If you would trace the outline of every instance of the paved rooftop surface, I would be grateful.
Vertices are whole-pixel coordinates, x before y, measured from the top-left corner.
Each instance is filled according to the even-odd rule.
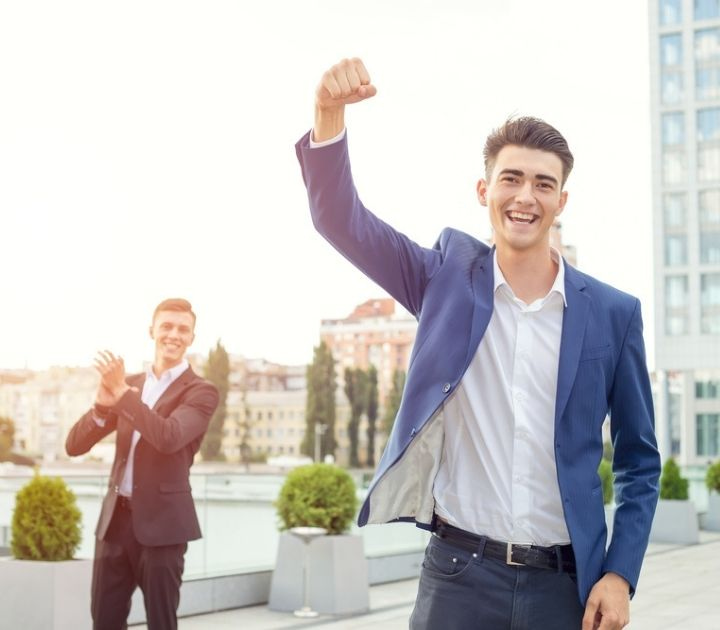
[[[627,627],[636,630],[686,629],[691,630],[720,630],[720,533],[701,532],[701,544],[690,546],[651,544],[646,555],[637,593],[631,604],[631,623]],[[372,586],[370,590],[370,612],[352,617],[336,617],[324,615],[312,620],[299,619],[290,614],[270,611],[266,606],[256,606],[179,619],[179,630],[228,630],[232,629],[283,630],[294,630],[302,628],[319,628],[323,630],[398,630],[407,628],[417,589],[417,579]],[[146,625],[133,626],[133,630],[146,630]]]

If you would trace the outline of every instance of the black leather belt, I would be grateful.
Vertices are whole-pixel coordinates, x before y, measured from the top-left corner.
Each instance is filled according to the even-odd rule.
[[[432,534],[454,546],[479,554],[482,548],[482,556],[500,561],[509,565],[526,566],[537,568],[557,570],[574,573],[576,571],[574,555],[571,545],[561,545],[549,547],[544,547],[501,542],[463,530],[438,520]]]
[[[118,495],[116,505],[123,509],[130,511],[132,510],[131,498],[122,495]]]

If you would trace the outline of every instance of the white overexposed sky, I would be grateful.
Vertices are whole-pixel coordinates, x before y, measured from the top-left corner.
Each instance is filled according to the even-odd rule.
[[[318,340],[320,318],[345,316],[360,302],[383,294],[313,232],[293,144],[312,124],[313,92],[323,70],[345,56],[364,59],[379,95],[348,110],[349,139],[355,177],[363,200],[374,212],[428,247],[447,224],[485,238],[491,232],[485,209],[476,202],[475,183],[482,174],[482,146],[487,133],[511,114],[537,115],[559,128],[567,138],[577,164],[567,186],[571,196],[563,217],[564,241],[576,245],[582,270],[638,296],[643,302],[648,349],[652,355],[652,258],[649,76],[646,3],[611,0],[599,4],[562,0],[498,0],[494,2],[435,0],[126,1],[121,3],[73,0],[38,2],[28,0],[0,4],[0,300],[0,368],[89,364],[98,347],[123,353],[131,369],[153,356],[147,328],[154,305],[167,296],[190,298],[199,317],[194,351],[206,352],[219,337],[231,352],[288,363],[307,363]]]

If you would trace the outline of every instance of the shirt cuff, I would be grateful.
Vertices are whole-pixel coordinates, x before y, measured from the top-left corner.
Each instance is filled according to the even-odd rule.
[[[309,148],[319,148],[333,144],[334,144],[342,140],[345,136],[346,132],[346,127],[341,132],[334,137],[320,142],[313,141],[313,136],[314,128],[311,132],[309,136]]]

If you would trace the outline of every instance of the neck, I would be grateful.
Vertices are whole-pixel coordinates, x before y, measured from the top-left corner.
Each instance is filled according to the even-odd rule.
[[[516,296],[527,304],[543,297],[550,291],[558,272],[558,264],[552,259],[550,247],[548,246],[542,249],[524,252],[520,252],[513,250],[500,249],[496,250],[498,264],[506,280]]]
[[[153,372],[156,377],[160,377],[163,373],[179,365],[182,361],[182,358],[178,361],[172,363],[164,361],[158,357],[153,364],[152,368]]]

